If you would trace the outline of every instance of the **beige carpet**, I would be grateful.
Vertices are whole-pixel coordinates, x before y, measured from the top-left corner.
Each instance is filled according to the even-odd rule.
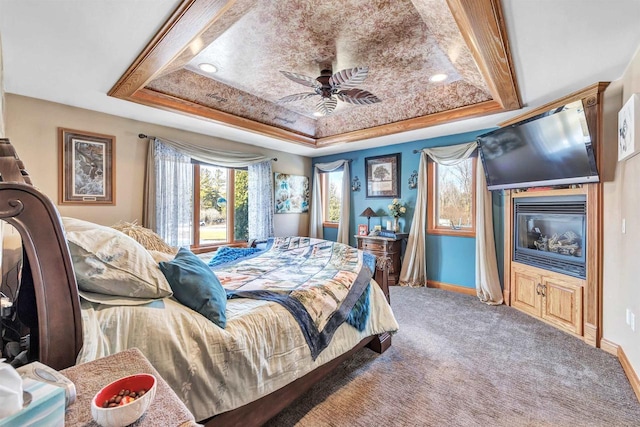
[[[640,405],[617,359],[610,355],[516,310],[505,306],[492,307],[483,304],[473,297],[435,289],[393,287],[391,291],[392,304],[401,329],[393,338],[393,346],[381,356],[365,348],[266,425],[271,426],[595,426],[640,426]]]

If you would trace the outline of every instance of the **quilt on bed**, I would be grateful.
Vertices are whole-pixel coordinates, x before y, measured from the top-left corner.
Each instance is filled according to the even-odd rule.
[[[345,244],[303,237],[274,238],[267,250],[256,256],[250,256],[234,262],[213,267],[216,275],[226,290],[229,298],[250,298],[278,302],[290,312],[299,324],[314,360],[329,343],[335,331],[349,316],[353,308],[362,296],[366,297],[365,292],[374,273],[364,260],[362,252]]]

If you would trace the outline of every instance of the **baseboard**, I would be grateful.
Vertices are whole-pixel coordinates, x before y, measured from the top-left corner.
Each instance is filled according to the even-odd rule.
[[[477,295],[476,288],[470,288],[458,285],[450,284],[429,280],[427,282],[427,287],[432,288],[436,288],[454,292],[475,296]]]
[[[600,342],[600,348],[606,352],[615,356],[618,356],[618,352],[619,346],[616,344],[603,338],[602,338]]]
[[[621,346],[618,346],[617,355],[620,362],[626,375],[629,380],[633,390],[639,402],[640,402],[640,380],[637,374],[634,370],[624,351]]]

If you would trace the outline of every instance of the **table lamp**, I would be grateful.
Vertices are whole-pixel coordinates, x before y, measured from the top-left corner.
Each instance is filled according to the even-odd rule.
[[[370,225],[370,219],[371,217],[375,217],[377,216],[375,212],[369,207],[368,207],[359,215],[362,217],[367,217],[368,221],[367,228],[369,230],[371,230]]]

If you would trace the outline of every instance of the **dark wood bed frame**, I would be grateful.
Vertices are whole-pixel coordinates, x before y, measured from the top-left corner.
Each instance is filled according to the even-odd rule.
[[[30,360],[37,360],[55,369],[60,370],[75,365],[77,356],[83,344],[81,317],[78,290],[70,255],[58,210],[49,198],[31,185],[29,176],[8,139],[0,139],[0,218],[15,227],[21,236],[23,245],[23,261],[22,278],[16,306],[20,320],[30,331]],[[249,404],[202,421],[207,426],[257,426],[263,424],[291,403],[355,352],[366,346],[380,354],[391,346],[391,336],[386,333],[365,338],[350,351],[319,367],[284,387]],[[375,278],[389,299],[388,278],[390,259],[378,259]]]

